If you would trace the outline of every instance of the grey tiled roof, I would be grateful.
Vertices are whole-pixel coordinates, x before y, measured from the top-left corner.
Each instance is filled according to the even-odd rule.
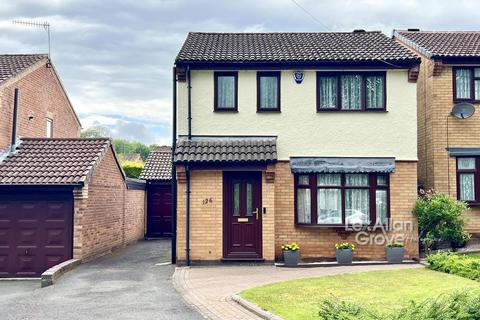
[[[400,40],[428,57],[480,57],[480,31],[406,31],[396,30],[393,35]]]
[[[251,162],[273,162],[277,160],[276,142],[276,138],[268,137],[195,137],[190,140],[183,138],[178,138],[174,161],[177,163],[228,163]]]
[[[8,79],[12,77],[41,60],[47,58],[48,56],[44,54],[0,54],[0,82]]]
[[[379,31],[370,32],[335,32],[313,33],[203,33],[193,32],[189,33],[176,59],[176,63],[183,62],[320,62],[363,61],[418,62],[418,57],[413,53]]]
[[[21,144],[17,147],[16,151],[8,155],[0,164],[0,184],[32,184],[37,185],[66,184],[82,184],[87,180],[92,170],[107,149],[111,144],[110,139],[106,138],[23,138]]]
[[[144,168],[140,175],[140,179],[147,180],[172,180],[171,172],[172,168],[171,153],[171,147],[167,146],[163,146],[157,148],[151,152],[146,160]]]

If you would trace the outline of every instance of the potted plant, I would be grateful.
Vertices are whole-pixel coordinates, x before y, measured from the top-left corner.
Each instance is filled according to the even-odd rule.
[[[355,249],[355,245],[351,243],[345,242],[343,243],[338,243],[335,245],[336,251],[336,258],[338,263],[341,264],[351,264],[353,260],[354,251]]]
[[[298,244],[294,242],[290,243],[287,243],[283,245],[282,246],[283,256],[285,265],[288,266],[294,266],[298,265],[300,258],[300,248]]]
[[[385,247],[385,251],[388,263],[402,263],[402,262],[404,258],[404,246],[402,243],[390,242],[392,243],[388,243]]]

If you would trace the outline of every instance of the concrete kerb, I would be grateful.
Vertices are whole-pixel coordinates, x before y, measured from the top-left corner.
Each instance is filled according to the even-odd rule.
[[[82,263],[80,259],[71,259],[66,261],[52,267],[45,271],[41,276],[41,288],[46,287],[55,284],[61,276],[70,271]]]
[[[239,294],[236,294],[231,297],[233,301],[234,301],[249,311],[263,319],[270,320],[281,320],[283,319],[265,310],[241,297]]]

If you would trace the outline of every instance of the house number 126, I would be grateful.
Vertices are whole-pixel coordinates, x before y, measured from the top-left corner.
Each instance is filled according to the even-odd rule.
[[[209,203],[212,203],[213,202],[212,198],[206,198],[202,200],[202,204],[205,205]]]

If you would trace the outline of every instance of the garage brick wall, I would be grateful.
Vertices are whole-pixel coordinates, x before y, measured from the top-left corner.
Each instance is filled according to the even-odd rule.
[[[74,257],[86,261],[110,252],[115,248],[134,242],[143,237],[144,223],[144,191],[138,190],[127,190],[123,177],[115,161],[113,151],[109,148],[100,163],[94,170],[90,183],[82,192],[78,191],[75,198]]]
[[[79,137],[81,128],[79,124],[57,77],[53,68],[48,68],[44,63],[32,67],[28,70],[12,79],[7,80],[6,86],[0,87],[0,135],[0,149],[6,148],[10,143],[11,137],[14,90],[17,86],[20,90],[17,129],[17,136],[30,137],[45,137],[46,133],[46,117],[53,119],[53,137]],[[29,115],[33,115],[33,119],[29,120]]]

